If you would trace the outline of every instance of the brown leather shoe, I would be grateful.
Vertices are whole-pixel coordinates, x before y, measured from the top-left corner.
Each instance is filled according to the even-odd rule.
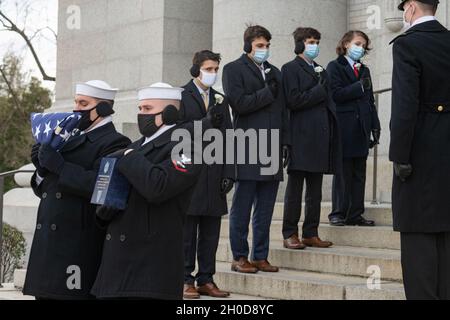
[[[283,242],[284,248],[296,250],[302,250],[306,248],[306,245],[303,244],[298,237],[299,236],[295,234],[289,238],[284,240]]]
[[[233,260],[231,267],[231,270],[234,271],[242,273],[257,273],[258,271],[258,269],[253,266],[248,260],[247,258],[242,257],[237,261]]]
[[[264,260],[260,261],[253,261],[252,264],[255,267],[260,271],[265,272],[278,272],[279,270],[279,268],[275,266],[272,266],[267,260]]]
[[[226,298],[230,296],[230,293],[225,291],[220,290],[215,283],[208,283],[204,285],[197,288],[198,293],[201,295],[213,297],[218,298]]]
[[[327,248],[332,246],[333,244],[332,242],[328,241],[323,241],[318,237],[313,237],[311,238],[303,238],[302,241],[306,246],[310,247],[323,248]]]
[[[199,299],[200,297],[200,295],[194,285],[186,284],[184,286],[184,291],[183,295],[184,299]]]

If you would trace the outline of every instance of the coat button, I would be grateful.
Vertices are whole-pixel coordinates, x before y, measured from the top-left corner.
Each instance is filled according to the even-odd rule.
[[[54,231],[58,230],[57,229],[57,228],[56,224],[52,224],[51,226],[51,230]]]
[[[121,235],[120,237],[120,241],[123,242],[125,242],[126,238],[126,236],[125,235]]]
[[[112,237],[111,238],[111,234],[107,234],[106,236],[106,240],[109,241],[110,241]]]
[[[42,225],[41,224],[37,224],[36,227],[37,230],[41,230],[42,229]]]
[[[62,198],[62,194],[58,192],[57,194],[56,192],[56,199],[58,199],[58,200]]]
[[[441,105],[442,106],[438,106],[437,110],[439,111],[437,112],[443,112],[444,111],[444,107]]]
[[[48,194],[45,192],[42,194],[42,198],[45,199],[46,199]]]

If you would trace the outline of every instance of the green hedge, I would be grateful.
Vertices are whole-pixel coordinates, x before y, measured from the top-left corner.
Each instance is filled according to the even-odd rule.
[[[0,267],[2,272],[0,272],[1,276],[1,283],[5,283],[12,282],[13,278],[14,270],[22,267],[22,260],[26,253],[26,241],[21,232],[17,229],[13,227],[8,224],[4,223],[3,226],[3,237],[2,248],[1,263]]]

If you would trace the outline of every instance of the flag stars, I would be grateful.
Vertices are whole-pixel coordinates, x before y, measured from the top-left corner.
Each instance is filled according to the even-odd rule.
[[[47,138],[52,130],[51,125],[50,127],[51,123],[52,122],[49,122],[45,124],[45,129],[44,133],[46,134]]]
[[[37,126],[35,129],[35,133],[34,135],[36,139],[38,139],[40,134],[41,134],[41,125]]]

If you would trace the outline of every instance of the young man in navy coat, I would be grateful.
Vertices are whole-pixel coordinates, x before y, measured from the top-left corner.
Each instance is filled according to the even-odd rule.
[[[196,299],[203,295],[221,298],[229,297],[229,293],[219,289],[215,283],[213,277],[215,273],[216,253],[219,242],[222,216],[228,213],[226,194],[233,188],[235,177],[235,168],[233,164],[225,164],[226,152],[222,162],[203,166],[199,179],[196,185],[188,211],[184,230],[185,274],[184,299]],[[220,54],[214,53],[208,50],[203,50],[195,54],[190,72],[193,79],[183,87],[181,112],[181,121],[200,121],[208,118],[210,113],[219,114],[223,121],[219,129],[223,137],[224,152],[226,140],[226,130],[232,129],[232,124],[228,102],[224,96],[212,88],[217,79],[221,58]],[[195,277],[191,274],[195,271],[196,261],[198,261],[198,271]],[[194,286],[197,281],[197,288]]]
[[[331,174],[336,172],[341,160],[337,122],[334,104],[329,93],[328,78],[327,72],[313,60],[318,57],[321,34],[313,28],[298,28],[293,34],[296,46],[295,52],[297,56],[294,60],[284,65],[282,69],[283,83],[287,107],[290,113],[291,153],[291,160],[288,167],[289,177],[285,197],[283,227],[284,247],[290,249],[303,249],[307,246],[318,247],[329,247],[333,244],[328,241],[322,241],[318,235],[321,207],[323,174]],[[303,186],[306,182],[306,201],[302,240],[299,239],[298,225],[301,213]]]
[[[327,68],[330,79],[331,92],[336,105],[338,121],[340,128],[343,151],[343,168],[341,173],[336,174],[333,183],[333,211],[329,216],[330,224],[336,226],[348,225],[369,226],[374,226],[376,222],[367,220],[363,216],[365,208],[364,202],[366,177],[366,164],[370,148],[379,143],[381,127],[375,105],[371,77],[368,67],[360,61],[370,49],[370,40],[364,32],[358,31],[349,31],[342,38],[337,48],[338,58],[330,63]]]
[[[223,86],[233,112],[235,130],[254,132],[261,137],[255,142],[246,144],[244,148],[237,148],[238,155],[245,155],[245,164],[237,163],[237,179],[230,217],[230,239],[233,256],[232,270],[247,273],[254,273],[258,271],[269,272],[277,272],[278,268],[270,264],[267,260],[269,249],[269,232],[279,183],[283,178],[283,172],[280,158],[283,144],[286,156],[288,140],[286,111],[281,84],[281,72],[274,66],[268,62],[271,34],[267,29],[261,26],[249,26],[244,35],[245,52],[240,58],[226,65],[223,72]],[[267,165],[260,159],[250,164],[250,156],[254,156],[256,152],[252,149],[256,146],[265,147],[269,150],[271,163]],[[253,206],[253,251],[251,256],[252,264],[248,261],[249,249],[247,238],[250,218]],[[264,138],[263,132],[268,133]]]

